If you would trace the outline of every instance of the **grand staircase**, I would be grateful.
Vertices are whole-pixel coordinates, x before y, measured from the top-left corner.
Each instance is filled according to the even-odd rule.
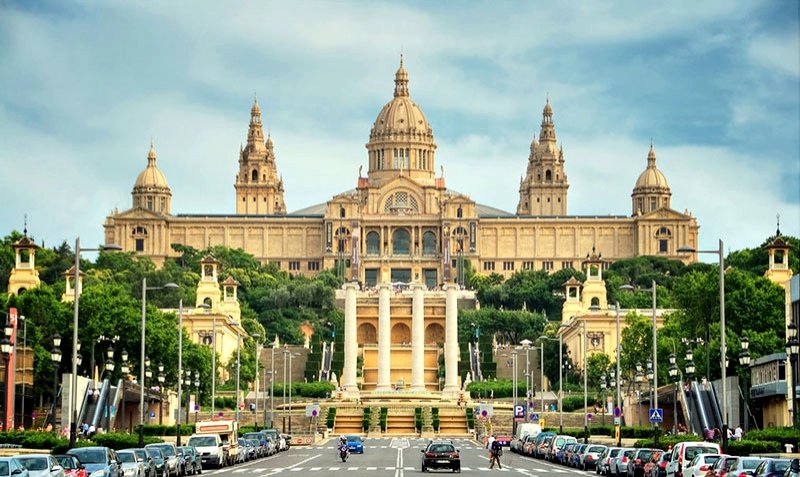
[[[339,435],[350,434],[362,434],[362,423],[363,415],[359,409],[338,409],[334,422],[334,433]]]
[[[464,409],[459,407],[454,409],[446,408],[439,409],[439,433],[442,435],[468,435],[468,428]]]
[[[416,435],[414,408],[389,408],[387,419],[387,425],[386,434]]]

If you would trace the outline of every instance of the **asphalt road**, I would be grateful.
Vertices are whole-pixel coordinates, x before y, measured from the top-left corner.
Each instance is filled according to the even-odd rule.
[[[203,476],[211,475],[217,477],[314,477],[319,476],[382,477],[386,476],[401,477],[408,475],[450,474],[450,470],[432,470],[427,474],[422,474],[420,467],[421,450],[429,440],[413,438],[376,438],[364,440],[365,451],[363,455],[352,453],[345,464],[339,459],[335,439],[313,446],[296,446],[287,451],[269,457],[227,468],[203,470]],[[523,457],[506,450],[501,458],[502,469],[489,469],[487,451],[472,440],[458,438],[455,443],[460,450],[462,475],[485,475],[502,472],[529,477],[540,477],[556,475],[563,477],[578,476],[582,477],[595,476],[594,470],[587,472],[551,464],[545,461]]]

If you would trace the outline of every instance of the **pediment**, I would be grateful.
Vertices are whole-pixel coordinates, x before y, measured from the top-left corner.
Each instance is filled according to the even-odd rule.
[[[636,218],[637,222],[639,220],[690,220],[693,216],[682,213],[667,207],[663,207],[661,208],[641,215]]]
[[[132,219],[145,220],[152,219],[165,220],[167,216],[146,209],[140,208],[133,208],[111,216],[111,218],[118,219]]]

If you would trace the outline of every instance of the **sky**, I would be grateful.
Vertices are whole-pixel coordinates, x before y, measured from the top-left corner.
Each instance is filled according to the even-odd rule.
[[[394,75],[403,53],[412,97],[426,115],[438,144],[436,170],[443,166],[448,188],[467,194],[476,202],[515,212],[520,177],[525,173],[531,139],[538,133],[546,98],[551,102],[558,141],[564,147],[569,184],[569,215],[630,215],[632,188],[645,166],[651,140],[672,192],[672,208],[698,217],[701,249],[715,249],[722,238],[727,251],[756,247],[775,232],[778,213],[782,233],[800,237],[800,3],[794,0],[631,2],[449,1],[294,1],[290,2],[134,1],[17,2],[1,0],[0,15],[0,235],[23,229],[26,214],[29,236],[49,247],[80,237],[84,248],[103,243],[103,220],[113,209],[130,209],[133,183],[146,164],[151,139],[172,191],[172,213],[234,213],[239,145],[246,141],[250,107],[257,94],[264,125],[272,136],[289,212],[322,202],[355,186],[360,165],[367,169],[366,143],[378,111],[392,98]]]

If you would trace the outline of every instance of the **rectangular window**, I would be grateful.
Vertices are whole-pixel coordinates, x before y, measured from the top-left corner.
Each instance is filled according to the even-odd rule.
[[[398,150],[399,149],[395,148],[393,150],[393,168],[397,169],[398,167],[399,169],[399,161]]]
[[[662,239],[663,240],[659,240],[659,252],[662,253],[667,253],[668,251],[668,240]]]
[[[152,211],[153,209],[153,198],[151,197],[147,197],[147,209]]]
[[[392,283],[397,283],[410,284],[412,281],[411,269],[407,268],[392,268],[390,274],[391,272],[391,279]]]
[[[637,207],[638,211],[643,213],[644,212],[643,199],[644,198],[638,198],[637,201]]]
[[[552,271],[553,269],[553,262],[551,261],[543,261],[542,264],[542,269],[546,271]]]
[[[495,262],[491,261],[486,261],[488,262],[483,262],[483,270],[486,271],[494,271],[495,269]]]
[[[378,275],[378,269],[372,268],[369,269],[365,269],[365,286],[370,287],[374,287],[377,285]]]
[[[534,268],[534,262],[532,261],[524,261],[523,264],[523,270],[533,270]]]
[[[513,271],[515,266],[514,262],[512,261],[504,261],[503,264],[503,270],[506,271]]]
[[[651,198],[650,205],[650,209],[651,211],[655,211],[657,208],[657,199],[655,198]]]
[[[165,211],[166,207],[166,198],[162,197],[160,199],[160,211],[163,212]]]
[[[570,269],[574,268],[573,266],[573,262],[571,261],[562,261],[561,268],[564,269]]]
[[[288,263],[288,267],[290,271],[296,271],[300,270],[300,262],[298,261],[289,261]]]
[[[435,288],[438,284],[438,273],[436,269],[423,269],[423,274],[425,282],[426,287],[430,289]]]
[[[309,261],[307,266],[309,271],[319,271],[320,269],[320,262],[318,261]]]
[[[136,239],[135,240],[135,250],[138,252],[143,252],[144,250],[144,239],[138,238]]]

